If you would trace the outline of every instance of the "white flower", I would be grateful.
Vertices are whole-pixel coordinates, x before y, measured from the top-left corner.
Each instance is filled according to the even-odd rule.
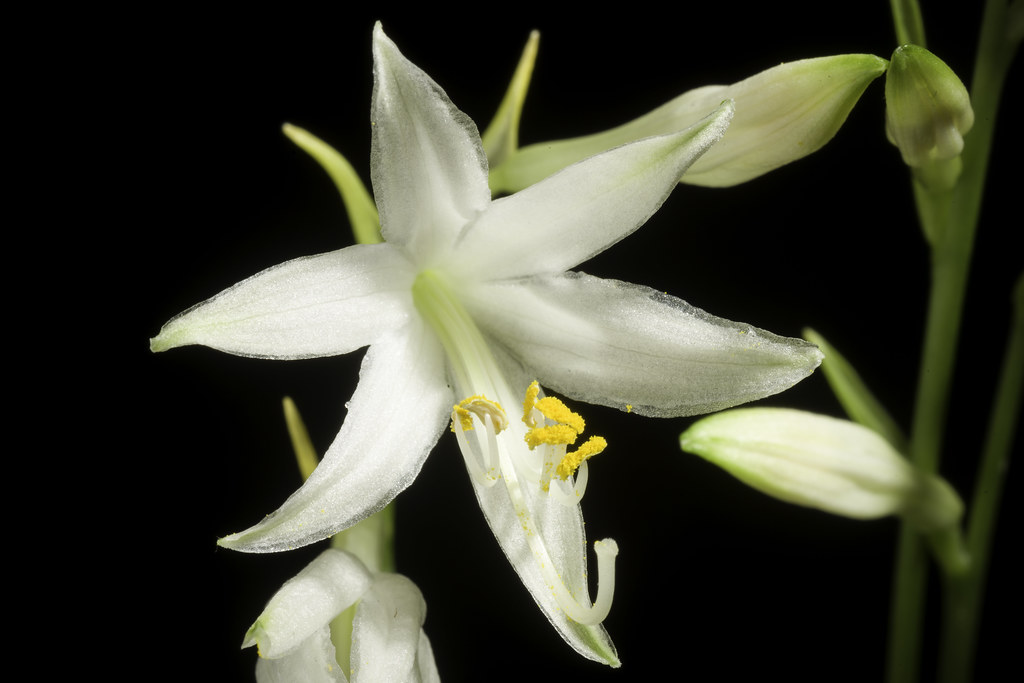
[[[353,554],[332,548],[322,553],[277,592],[245,636],[242,648],[257,645],[260,657],[256,669],[257,683],[325,682],[368,681],[427,682],[440,680],[429,641],[422,628],[427,607],[419,590],[407,577],[391,573],[371,573]],[[332,639],[331,622],[349,608],[354,608],[351,636],[350,650],[345,658],[350,670],[342,671]]]
[[[197,343],[241,355],[285,359],[336,355],[369,345],[345,422],[314,474],[275,512],[250,529],[219,540],[224,547],[253,552],[279,551],[322,540],[380,509],[411,483],[450,420],[462,447],[480,505],[500,545],[540,607],[565,640],[584,656],[617,666],[616,652],[601,624],[611,602],[615,541],[596,542],[602,577],[593,606],[587,590],[584,528],[579,502],[587,472],[582,459],[600,450],[600,441],[587,441],[575,455],[566,451],[582,429],[582,420],[559,402],[542,400],[533,379],[570,397],[647,415],[680,416],[717,410],[782,391],[810,373],[821,361],[816,346],[710,316],[678,299],[641,286],[566,271],[632,233],[661,205],[687,167],[724,133],[733,109],[728,103],[689,130],[628,144],[573,166],[517,194],[491,202],[486,162],[476,127],[426,74],[405,59],[377,24],[373,35],[374,65],[372,179],[385,242],[293,260],[260,273],[170,320],[151,344],[155,351]]]

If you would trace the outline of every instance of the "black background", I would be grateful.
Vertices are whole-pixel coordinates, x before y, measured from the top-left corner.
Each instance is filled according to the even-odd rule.
[[[378,18],[403,52],[438,81],[457,105],[484,126],[499,101],[530,29],[541,29],[540,52],[521,127],[522,144],[601,130],[632,118],[695,86],[736,81],[780,62],[843,52],[889,55],[896,44],[886,3],[792,2],[741,8],[719,3],[661,11],[642,3],[603,12],[591,4],[571,14],[521,6],[426,13],[371,9],[192,11],[175,6],[98,21],[64,62],[59,81],[65,130],[76,143],[71,178],[94,186],[82,208],[90,218],[69,249],[103,293],[73,307],[72,340],[86,343],[72,383],[78,434],[93,454],[81,475],[90,503],[76,506],[72,534],[87,542],[76,558],[104,570],[84,591],[113,622],[102,636],[109,667],[214,680],[251,680],[255,651],[237,651],[242,635],[275,590],[319,552],[318,546],[278,555],[250,556],[216,548],[215,538],[247,527],[278,506],[300,484],[281,416],[280,397],[293,396],[322,452],[340,427],[362,355],[296,362],[261,362],[194,347],[151,356],[146,342],[170,316],[259,270],[290,258],[342,248],[353,241],[336,191],[321,170],[279,132],[287,120],[336,145],[368,179],[371,23]],[[649,680],[653,678],[704,680],[872,681],[882,677],[895,520],[855,522],[775,502],[676,447],[691,419],[653,420],[592,406],[575,405],[612,447],[594,462],[584,508],[590,538],[614,537],[621,547],[615,605],[606,623],[624,664],[617,672],[580,659],[551,629],[508,565],[478,510],[454,441],[442,437],[415,484],[398,498],[397,566],[420,586],[428,603],[427,629],[444,680]],[[927,254],[914,218],[906,173],[883,133],[883,82],[873,82],[837,138],[823,152],[732,190],[680,186],[646,227],[580,269],[665,290],[717,315],[794,336],[810,324],[843,350],[904,426],[909,423],[928,280]],[[1005,337],[1008,289],[1021,264],[1010,205],[1018,188],[1020,102],[1008,102],[1001,116],[988,195],[978,239],[943,470],[962,493],[970,490],[975,458]],[[1011,620],[1020,608],[1008,597],[1021,565],[1009,557],[1020,478],[1011,471],[993,563],[978,680],[995,680],[1013,656]],[[981,12],[937,8],[926,18],[931,48],[968,81]],[[766,403],[841,414],[819,373]],[[53,197],[68,177],[52,173]],[[930,626],[926,672],[936,647]]]

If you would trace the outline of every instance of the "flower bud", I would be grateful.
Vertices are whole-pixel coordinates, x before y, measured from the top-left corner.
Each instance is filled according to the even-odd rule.
[[[884,439],[872,430],[852,422],[798,410],[767,408],[753,408],[726,411],[700,420],[680,436],[681,449],[696,454],[723,468],[748,485],[781,500],[856,519],[871,519],[893,514],[899,514],[921,531],[927,532],[947,527],[959,520],[963,507],[959,497],[944,480],[916,469]]]
[[[847,54],[783,63],[733,84],[705,86],[684,93],[633,121],[597,134],[530,145],[516,150],[490,172],[493,191],[515,192],[575,162],[617,146],[643,138],[677,132],[695,124],[725,100],[735,100],[736,112],[728,132],[687,170],[680,182],[715,187],[732,186],[749,180],[817,151],[837,133],[866,87],[886,70],[887,61],[870,54]]]
[[[259,657],[256,667],[256,683],[272,683],[280,681],[320,681],[353,680],[387,681],[398,680],[439,680],[430,642],[422,628],[427,608],[421,592],[411,580],[398,574],[371,572],[355,555],[333,548],[324,551],[297,575],[281,587],[245,635],[242,648],[257,645]],[[343,628],[334,625],[340,620],[348,623]]]
[[[974,115],[966,88],[954,72],[943,62],[927,50],[915,45],[905,45],[894,51],[886,79],[886,131],[888,139],[899,148],[904,162],[911,167],[918,168],[953,159],[959,156],[963,147],[963,137],[973,126]]]

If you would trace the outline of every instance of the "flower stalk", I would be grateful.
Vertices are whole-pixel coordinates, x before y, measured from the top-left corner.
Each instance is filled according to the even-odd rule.
[[[924,471],[936,472],[940,455],[967,280],[999,102],[1008,69],[1021,37],[1007,30],[1013,11],[1020,11],[1020,3],[1012,10],[1006,0],[987,0],[984,12],[980,40],[969,94],[976,116],[975,127],[964,141],[961,176],[951,188],[937,191],[925,187],[916,179],[912,181],[919,219],[932,247],[931,287],[910,441],[910,459]],[[904,523],[901,529],[897,553],[887,672],[889,683],[910,683],[917,680],[927,568],[925,547],[921,536]],[[986,554],[987,546],[971,546],[970,568],[964,578],[947,578],[943,653],[949,647],[959,652],[957,666],[942,670],[947,683],[968,681],[977,626],[976,619],[962,618],[966,602],[976,611],[981,601],[979,573],[987,566]],[[974,509],[988,504],[981,501],[993,494],[989,493],[974,498],[969,518],[974,519]],[[978,584],[979,590],[967,591],[958,587],[965,581]],[[923,48],[923,27],[920,38]]]

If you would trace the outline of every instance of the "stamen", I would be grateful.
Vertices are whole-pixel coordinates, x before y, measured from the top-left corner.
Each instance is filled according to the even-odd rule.
[[[533,381],[527,389],[524,400],[523,422],[533,429],[541,422],[533,411],[537,410],[542,416],[554,422],[569,426],[579,435],[584,431],[585,423],[582,417],[571,410],[558,398],[547,396],[538,399],[540,389],[538,381]]]
[[[550,478],[547,483],[549,496],[565,506],[578,506],[586,490],[589,477],[589,469],[586,462],[582,462],[573,481],[555,478],[552,482]]]
[[[500,404],[478,395],[465,399],[453,407],[451,429],[455,434],[462,454],[472,477],[484,487],[492,487],[499,477],[495,473],[500,466],[498,452],[497,434],[508,426],[508,419]],[[472,444],[465,434],[474,429],[473,418],[474,416],[484,425],[483,434],[475,431]]]
[[[574,429],[577,434],[583,434],[585,423],[582,417],[578,414],[572,411],[560,400],[554,397],[544,397],[537,401],[535,407],[547,418],[557,423],[568,425]]]
[[[524,438],[531,450],[542,444],[555,445],[566,445],[575,443],[578,434],[571,426],[562,424],[549,425],[551,426],[536,427],[528,431]]]
[[[561,400],[553,397],[538,398],[540,392],[539,383],[535,381],[528,387],[524,400],[524,421],[530,429],[524,437],[531,451],[542,445],[544,455],[540,481],[541,490],[551,493],[550,482],[555,475],[565,482],[574,474],[584,461],[603,451],[607,446],[606,440],[598,436],[592,436],[574,452],[566,453],[565,446],[575,444],[577,438],[583,431],[585,423],[582,417],[568,408]],[[582,484],[575,483],[569,491],[556,487],[554,495],[562,502],[571,504],[581,499],[586,482],[585,478]],[[547,420],[557,424],[546,424]],[[560,463],[554,468],[555,460]]]
[[[489,493],[503,502],[506,493],[541,578],[551,592],[550,597],[569,619],[585,625],[596,625],[605,619],[610,609],[614,588],[614,560],[618,549],[613,540],[595,542],[599,575],[597,598],[592,605],[585,575],[574,573],[566,584],[559,572],[567,568],[553,560],[546,546],[548,541],[563,543],[559,530],[539,525],[534,516],[542,513],[557,526],[557,518],[551,518],[538,482],[542,469],[560,494],[566,494],[570,482],[553,476],[557,466],[565,457],[565,445],[574,442],[583,429],[583,421],[559,402],[542,400],[539,384],[535,381],[526,392],[522,419],[528,430],[560,424],[565,429],[540,432],[536,437],[544,452],[538,453],[526,448],[518,436],[497,438],[510,424],[507,415],[499,404],[482,396],[472,396],[452,408],[452,427],[472,478],[483,486],[492,486],[501,478],[507,492]],[[435,333],[445,350],[454,386],[474,389],[506,401],[511,392],[486,340],[444,276],[436,271],[424,270],[417,275],[412,288],[413,304]],[[577,492],[586,481],[586,463],[579,470],[571,492]],[[566,552],[581,552],[584,548],[570,548]],[[578,516],[578,511],[570,510],[563,514]],[[476,421],[483,425],[483,429],[476,429]],[[579,591],[579,600],[572,592]]]
[[[607,442],[603,437],[597,436],[592,436],[575,451],[566,454],[557,468],[556,473],[561,479],[565,480],[575,472],[584,461],[597,454],[603,452],[607,446]]]
[[[499,443],[497,452],[501,463],[501,469],[511,502],[522,527],[529,546],[534,555],[538,567],[552,592],[552,596],[569,619],[585,625],[597,625],[606,618],[610,610],[614,592],[615,576],[615,557],[618,552],[617,544],[611,538],[595,542],[594,547],[598,562],[598,593],[595,602],[588,607],[572,595],[557,572],[554,563],[547,550],[543,537],[534,526],[531,514],[513,465]]]
[[[523,422],[532,427],[536,426],[536,422],[532,416],[532,412],[536,404],[537,397],[540,390],[538,381],[533,381],[526,390],[523,407]]]
[[[481,395],[474,395],[461,401],[453,407],[453,415],[457,416],[463,431],[473,430],[472,415],[476,415],[479,420],[483,422],[484,415],[491,415],[496,428],[496,433],[503,431],[508,425],[507,415],[500,404]],[[455,431],[453,418],[452,432]]]

